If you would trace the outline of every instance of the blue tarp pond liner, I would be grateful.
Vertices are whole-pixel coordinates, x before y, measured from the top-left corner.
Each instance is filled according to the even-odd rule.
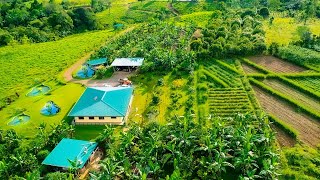
[[[30,116],[24,114],[20,114],[20,115],[13,117],[12,120],[7,124],[13,126],[18,125],[22,123],[24,123],[30,120]]]
[[[86,65],[84,65],[84,67],[83,65],[77,73],[76,76],[80,78],[89,78],[93,76],[95,72],[94,71],[93,69]]]
[[[35,96],[36,96],[45,94],[50,91],[50,87],[44,85],[40,85],[40,86],[33,87],[29,93],[27,93],[27,96],[32,96],[30,97]]]
[[[51,115],[55,115],[60,111],[60,107],[59,107],[52,101],[48,101],[45,105],[41,110],[41,114],[49,116]]]

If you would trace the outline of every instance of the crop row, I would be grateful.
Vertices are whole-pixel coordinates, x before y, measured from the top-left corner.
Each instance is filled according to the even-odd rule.
[[[320,120],[320,114],[317,112],[312,110],[298,102],[294,100],[293,100],[284,94],[275,90],[268,86],[254,79],[250,78],[250,82],[259,87],[275,96],[288,102],[289,102],[302,110],[308,114],[314,117],[319,120]]]
[[[203,70],[200,71],[202,72],[208,77],[215,82],[219,84],[224,87],[229,87],[229,85],[224,82],[224,81],[213,75],[208,71],[203,69]]]
[[[269,115],[269,120],[274,123],[274,124],[285,132],[291,137],[297,140],[298,136],[298,132],[293,128],[291,127],[287,124],[281,120],[274,116],[269,114],[268,117]]]
[[[218,66],[212,65],[214,66],[207,67],[206,69],[211,72],[217,76],[221,79],[225,81],[231,86],[239,86],[239,80],[235,77],[237,77],[237,74],[228,72],[228,71],[223,70],[223,69]]]
[[[305,89],[306,90],[310,89],[311,91],[309,92],[313,93],[319,97],[320,97],[320,77],[316,78],[308,77],[304,77],[303,79],[298,78],[300,79],[293,78],[295,79],[290,79],[290,82],[295,85],[299,85],[300,87]]]

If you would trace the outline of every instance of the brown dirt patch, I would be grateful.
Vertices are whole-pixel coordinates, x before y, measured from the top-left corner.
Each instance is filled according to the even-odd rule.
[[[299,134],[298,138],[303,142],[314,147],[320,143],[320,121],[309,116],[305,114],[297,112],[295,108],[286,102],[281,100],[266,92],[259,88],[260,87],[253,86],[255,92],[260,103],[266,112],[271,114],[280,119],[287,124],[297,130]]]
[[[202,34],[200,29],[198,29],[194,32],[193,36],[195,39],[203,37],[202,36]]]
[[[261,73],[259,70],[254,67],[251,66],[246,64],[247,63],[241,63],[243,69],[246,74],[255,73]]]
[[[281,81],[277,79],[268,79],[263,81],[265,84],[282,93],[286,95],[292,99],[297,101],[306,106],[314,110],[315,111],[319,111],[320,109],[320,101],[315,98],[300,91],[289,86]]]
[[[286,133],[281,129],[279,128],[275,125],[271,124],[271,128],[275,131],[276,135],[277,142],[278,142],[281,147],[293,147],[296,143],[295,139],[292,138]]]
[[[273,56],[251,56],[253,57],[248,57],[249,60],[253,61],[253,62],[262,66],[269,70],[276,72],[284,73],[297,72],[302,72],[308,70],[308,69],[301,67],[291,63],[275,57]]]

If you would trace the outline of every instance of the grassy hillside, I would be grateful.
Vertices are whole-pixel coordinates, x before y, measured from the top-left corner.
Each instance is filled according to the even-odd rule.
[[[269,25],[269,21],[265,21],[264,24],[264,29],[266,32],[266,40],[267,44],[271,44],[273,42],[286,45],[289,44],[290,41],[294,40],[298,40],[298,36],[296,32],[297,28],[300,26],[304,26],[304,24],[302,23],[297,22],[292,18],[275,18],[271,26]],[[313,34],[320,35],[320,22],[319,18],[314,20],[309,20],[306,26],[310,28],[310,29]]]
[[[114,32],[108,31],[100,31],[94,32],[80,34],[68,37],[59,41],[35,44],[30,44],[4,47],[0,48],[0,75],[1,79],[0,86],[0,98],[2,101],[5,97],[12,96],[16,96],[16,93],[21,94],[28,88],[32,87],[36,82],[43,81],[56,77],[57,73],[68,67],[89,51],[91,51],[96,47],[98,47],[110,37],[114,34]]]

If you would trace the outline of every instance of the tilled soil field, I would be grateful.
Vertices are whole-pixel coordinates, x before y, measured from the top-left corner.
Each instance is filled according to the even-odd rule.
[[[269,70],[273,71],[274,72],[284,73],[301,72],[306,71],[307,69],[296,65],[286,61],[280,59],[273,56],[254,56],[247,58],[250,60],[257,64],[258,64],[264,67]]]
[[[303,142],[314,147],[320,143],[320,121],[300,112],[297,112],[297,109],[286,102],[281,100],[266,92],[259,88],[260,87],[253,86],[256,93],[257,97],[265,111],[275,116],[280,119],[287,124],[297,130],[299,134],[298,138]]]

